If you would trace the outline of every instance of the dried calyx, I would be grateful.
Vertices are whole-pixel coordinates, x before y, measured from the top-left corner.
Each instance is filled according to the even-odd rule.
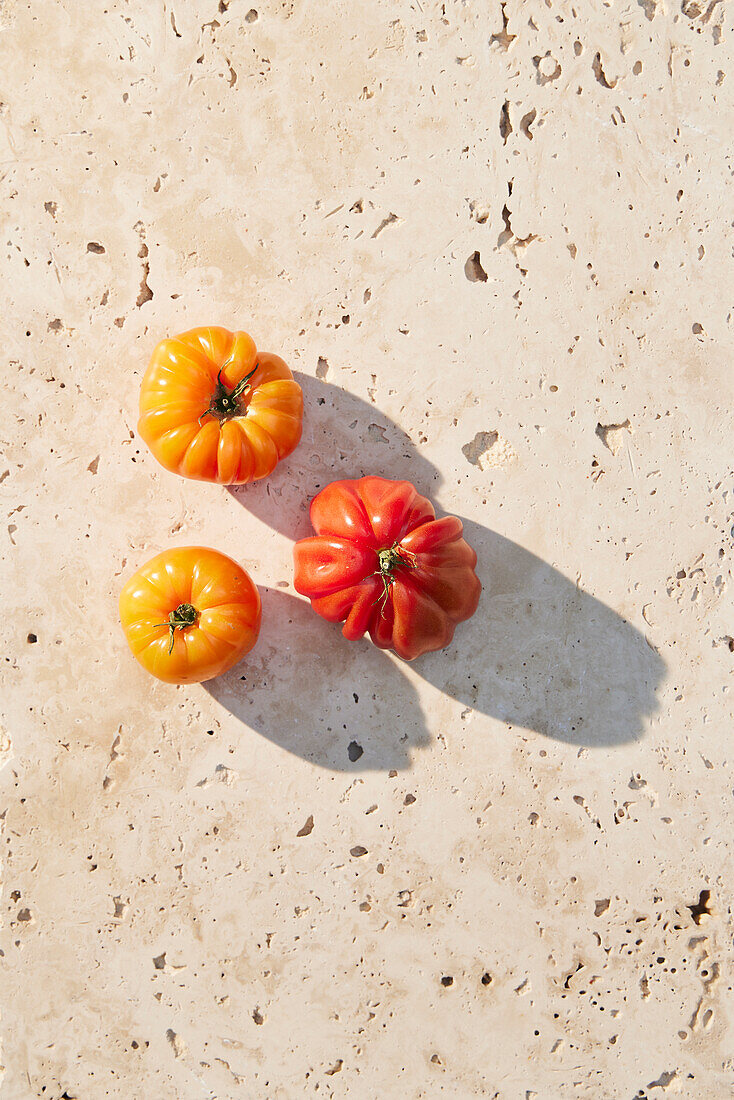
[[[222,370],[218,372],[216,388],[208,407],[199,419],[199,424],[206,415],[210,414],[217,417],[221,421],[227,420],[241,413],[239,400],[250,387],[250,380],[257,369],[257,364],[251,371],[238,382],[234,388],[230,390],[222,381]]]
[[[377,552],[379,569],[376,574],[381,578],[383,585],[383,592],[380,598],[380,613],[382,614],[390,592],[390,588],[394,581],[394,574],[397,569],[404,568],[410,569],[415,567],[414,555],[395,544],[391,547],[383,549]]]
[[[181,603],[175,610],[170,612],[169,618],[166,622],[154,624],[157,626],[167,626],[170,632],[170,643],[168,652],[169,656],[173,652],[175,632],[177,629],[181,630],[187,627],[195,625],[199,616],[199,612],[193,605],[186,603]]]
[[[383,576],[392,574],[397,568],[402,567],[411,568],[413,564],[410,559],[406,551],[402,551],[399,547],[394,546],[378,551],[378,558],[379,568]]]

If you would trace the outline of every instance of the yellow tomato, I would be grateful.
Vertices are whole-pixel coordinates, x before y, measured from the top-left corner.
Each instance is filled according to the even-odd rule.
[[[146,670],[159,679],[171,683],[194,683],[212,678],[236,664],[255,644],[260,630],[261,602],[257,589],[246,571],[230,558],[212,549],[191,547],[172,549],[157,555],[134,574],[123,587],[119,600],[120,618],[130,649]]]
[[[141,384],[138,431],[158,461],[169,470],[184,477],[227,484],[242,484],[268,476],[279,461],[293,451],[301,437],[303,404],[301,390],[284,361],[275,354],[258,353],[251,337],[245,332],[232,333],[221,327],[199,327],[157,344]]]

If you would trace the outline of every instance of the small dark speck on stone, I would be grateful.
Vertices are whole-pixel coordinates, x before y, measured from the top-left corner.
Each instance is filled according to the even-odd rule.
[[[358,858],[363,856],[367,854],[368,850],[361,845],[357,845],[350,849],[350,853],[353,857]]]
[[[249,23],[253,23],[258,20],[258,12],[254,9],[250,9],[245,16],[245,22]]]
[[[261,1013],[258,1007],[256,1007],[252,1014],[252,1018],[256,1025],[262,1025],[264,1021],[264,1018]]]
[[[441,984],[445,987],[449,987],[453,985],[454,980],[452,976],[443,976],[441,979]]]
[[[156,970],[164,970],[166,963],[166,954],[165,952],[160,955],[153,958],[153,965]]]
[[[404,801],[404,805],[410,805],[416,802],[416,798],[413,794],[406,794]]]
[[[97,242],[89,242],[87,245],[87,251],[96,254],[104,254],[106,250],[104,246]]]
[[[27,636],[27,642],[30,644],[35,644],[38,640],[36,633],[29,632]]]
[[[314,827],[314,820],[313,815],[310,815],[303,826],[297,833],[297,837],[304,837],[310,835]]]
[[[363,754],[363,747],[353,740],[348,746],[347,752],[350,762],[356,762]]]
[[[482,975],[481,982],[482,986],[487,986],[491,983],[492,979],[491,975],[487,971]]]

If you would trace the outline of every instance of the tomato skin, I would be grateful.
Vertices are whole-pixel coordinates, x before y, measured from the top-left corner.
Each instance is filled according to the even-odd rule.
[[[226,484],[243,484],[270,475],[278,462],[293,451],[301,438],[303,405],[302,392],[284,361],[275,354],[258,353],[250,335],[207,325],[164,340],[157,345],[141,383],[138,432],[163,467],[184,477]],[[213,399],[230,393],[240,383],[247,388],[225,412],[210,411]],[[218,377],[225,389],[218,389]]]
[[[214,550],[199,546],[166,550],[143,565],[124,585],[119,598],[120,620],[132,653],[145,669],[160,680],[175,684],[196,683],[213,678],[234,665],[254,646],[260,630],[261,604],[259,593],[246,571],[230,558]],[[182,606],[194,608],[197,614],[196,623],[170,631],[169,616]]]
[[[311,501],[310,515],[316,536],[299,540],[294,546],[295,589],[309,598],[315,611],[329,621],[344,623],[342,634],[352,641],[369,632],[374,645],[395,651],[402,659],[411,660],[426,652],[443,648],[452,640],[456,624],[473,616],[478,604],[482,586],[475,572],[476,554],[464,539],[462,522],[453,516],[436,520],[433,507],[408,481],[390,481],[376,476],[330,483]]]

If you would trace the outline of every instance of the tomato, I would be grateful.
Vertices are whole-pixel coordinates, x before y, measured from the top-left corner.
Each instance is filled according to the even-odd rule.
[[[210,679],[236,664],[255,644],[260,630],[261,603],[258,591],[248,574],[232,559],[212,549],[190,547],[171,549],[152,558],[125,583],[119,598],[120,618],[130,649],[145,669],[167,683],[194,683]]]
[[[343,622],[343,635],[350,640],[361,638],[367,630],[376,646],[394,650],[402,659],[411,660],[426,652],[443,648],[452,640],[456,624],[471,617],[477,608],[482,586],[474,570],[478,558],[464,539],[461,520],[452,516],[436,519],[433,506],[408,482],[366,477],[356,480],[337,481],[325,487],[311,502],[310,517],[317,536],[299,540],[294,547],[296,591],[310,598],[313,609],[328,621]]]
[[[302,392],[284,361],[274,354],[258,353],[251,337],[245,332],[232,333],[220,327],[201,327],[162,341],[155,348],[141,385],[138,431],[158,461],[167,469],[188,478],[238,485],[269,476],[278,462],[292,452],[300,440],[302,428]]]

